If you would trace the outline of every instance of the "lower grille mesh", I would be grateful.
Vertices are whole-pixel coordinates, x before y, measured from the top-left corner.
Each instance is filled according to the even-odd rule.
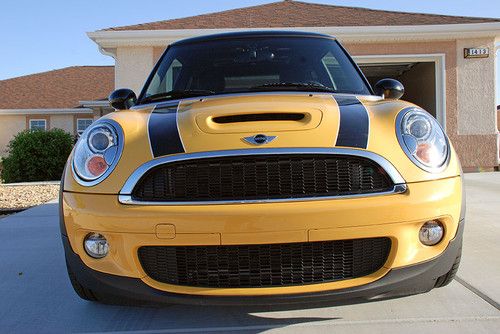
[[[383,266],[389,254],[391,243],[389,238],[367,238],[362,239],[331,241],[278,244],[210,246],[147,246],[139,248],[139,259],[148,276],[159,282],[183,286],[225,288],[286,286],[329,282],[365,276],[375,272]]]

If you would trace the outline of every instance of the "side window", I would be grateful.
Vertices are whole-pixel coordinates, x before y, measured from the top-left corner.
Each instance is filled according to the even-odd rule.
[[[40,130],[45,131],[46,129],[46,120],[44,119],[31,119],[29,122],[29,129],[32,130]]]
[[[93,123],[93,119],[91,118],[87,118],[85,119],[77,119],[77,135],[80,136],[81,136],[84,131]]]

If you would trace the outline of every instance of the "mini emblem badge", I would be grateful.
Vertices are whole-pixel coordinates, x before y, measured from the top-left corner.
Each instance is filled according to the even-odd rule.
[[[266,144],[272,141],[278,137],[276,136],[269,136],[262,134],[257,134],[257,135],[249,137],[244,137],[243,140],[251,144],[256,145],[261,145]]]

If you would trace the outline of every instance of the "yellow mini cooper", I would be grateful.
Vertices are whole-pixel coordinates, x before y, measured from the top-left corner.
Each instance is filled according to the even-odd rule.
[[[339,42],[331,36],[298,32],[263,31],[212,35],[183,40],[170,45],[155,66],[138,98],[130,89],[118,89],[108,97],[116,111],[96,121],[80,137],[68,161],[62,180],[60,207],[62,237],[70,280],[77,294],[83,299],[108,303],[133,303],[258,304],[316,302],[346,303],[382,299],[425,292],[448,284],[456,273],[460,259],[465,210],[460,163],[440,124],[425,110],[399,99],[405,92],[401,83],[385,78],[372,87]]]

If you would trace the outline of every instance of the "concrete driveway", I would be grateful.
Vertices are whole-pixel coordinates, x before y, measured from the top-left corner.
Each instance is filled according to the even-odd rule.
[[[0,333],[14,332],[18,333],[95,332],[177,333],[211,333],[230,332],[253,333],[270,332],[313,333],[378,333],[421,333],[425,331],[491,333],[500,331],[500,173],[466,174],[468,208],[463,259],[457,279],[447,287],[434,290],[427,294],[385,301],[345,306],[286,310],[267,307],[254,308],[238,307],[200,307],[175,305],[164,308],[143,308],[108,306],[82,301],[74,294],[67,278],[59,233],[56,201],[4,218],[0,219]]]

